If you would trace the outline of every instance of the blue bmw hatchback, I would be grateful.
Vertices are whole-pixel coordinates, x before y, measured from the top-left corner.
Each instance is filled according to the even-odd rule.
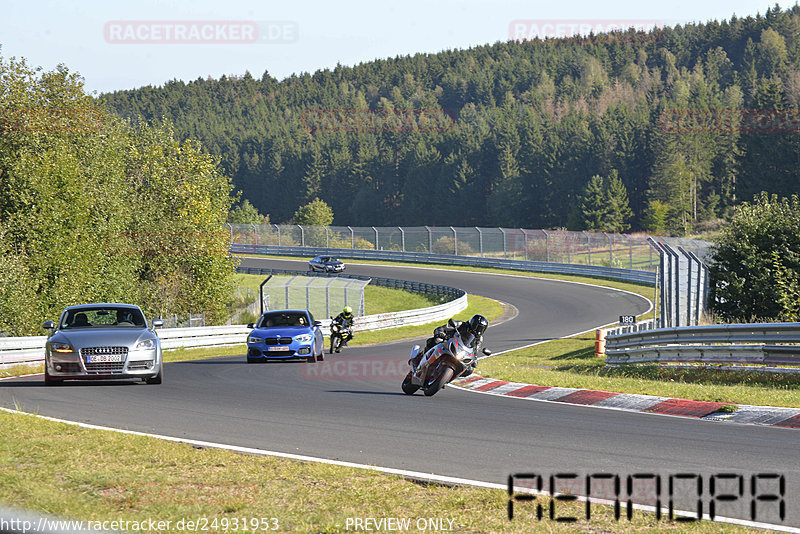
[[[248,336],[247,344],[248,348],[247,358],[248,364],[273,359],[290,359],[297,358],[304,359],[310,362],[323,360],[324,343],[319,321],[315,321],[312,314],[307,310],[275,310],[263,313],[257,323],[247,325],[254,330]]]

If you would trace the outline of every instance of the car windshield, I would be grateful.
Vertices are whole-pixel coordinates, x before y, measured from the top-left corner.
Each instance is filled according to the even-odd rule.
[[[146,327],[145,319],[142,313],[139,309],[127,307],[118,307],[110,306],[100,308],[96,307],[78,308],[68,310],[63,316],[60,327],[62,329],[89,328],[142,328]]]
[[[260,328],[280,327],[295,326],[309,326],[309,322],[308,318],[304,313],[296,312],[277,312],[273,313],[267,313],[262,316],[257,326]]]

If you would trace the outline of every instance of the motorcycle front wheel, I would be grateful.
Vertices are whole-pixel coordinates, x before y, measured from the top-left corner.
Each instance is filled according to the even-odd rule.
[[[424,390],[424,396],[433,396],[448,383],[453,377],[455,372],[453,368],[446,364],[442,370],[441,368],[439,375],[431,380]]]
[[[412,373],[413,372],[409,371],[402,383],[401,387],[403,392],[408,395],[414,394],[420,387],[412,383]]]

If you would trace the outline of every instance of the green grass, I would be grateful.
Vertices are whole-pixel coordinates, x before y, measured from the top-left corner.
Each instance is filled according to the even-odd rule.
[[[18,365],[0,368],[0,378],[4,378],[13,376],[17,376],[41,373],[43,373],[44,369],[43,364],[37,364],[35,365]]]
[[[606,367],[603,359],[594,357],[594,332],[565,339],[555,340],[480,361],[479,371],[482,376],[517,382],[551,386],[593,389],[625,393],[643,394],[714,402],[791,407],[800,408],[800,376],[769,373],[722,371],[717,368],[682,369],[654,366]]]
[[[170,521],[173,530],[179,521],[203,518],[230,527],[213,532],[244,532],[233,526],[236,519],[275,518],[278,532],[346,532],[348,518],[439,518],[453,520],[453,532],[494,532],[525,533],[540,529],[545,532],[593,532],[616,533],[665,531],[705,533],[718,532],[748,532],[745,528],[709,522],[683,523],[656,520],[654,515],[635,511],[633,521],[615,520],[609,507],[592,505],[592,520],[569,524],[535,519],[533,503],[516,503],[514,522],[507,520],[507,493],[503,490],[457,487],[417,483],[398,477],[360,469],[268,457],[247,455],[107,431],[83,428],[24,415],[0,412],[0,431],[4,437],[0,449],[0,503],[67,519],[99,521]],[[583,503],[557,503],[559,515],[585,517]],[[130,522],[124,529],[131,532],[147,531]]]

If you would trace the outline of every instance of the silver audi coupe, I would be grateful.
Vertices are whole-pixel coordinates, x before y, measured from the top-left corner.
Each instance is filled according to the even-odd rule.
[[[42,327],[50,331],[45,350],[45,363],[44,382],[49,385],[60,383],[64,380],[115,379],[125,379],[138,378],[149,384],[161,384],[163,375],[161,343],[155,329],[164,323],[158,319],[149,324],[141,309],[136,305],[113,303],[99,303],[70,306],[63,311],[58,322],[46,321]]]

